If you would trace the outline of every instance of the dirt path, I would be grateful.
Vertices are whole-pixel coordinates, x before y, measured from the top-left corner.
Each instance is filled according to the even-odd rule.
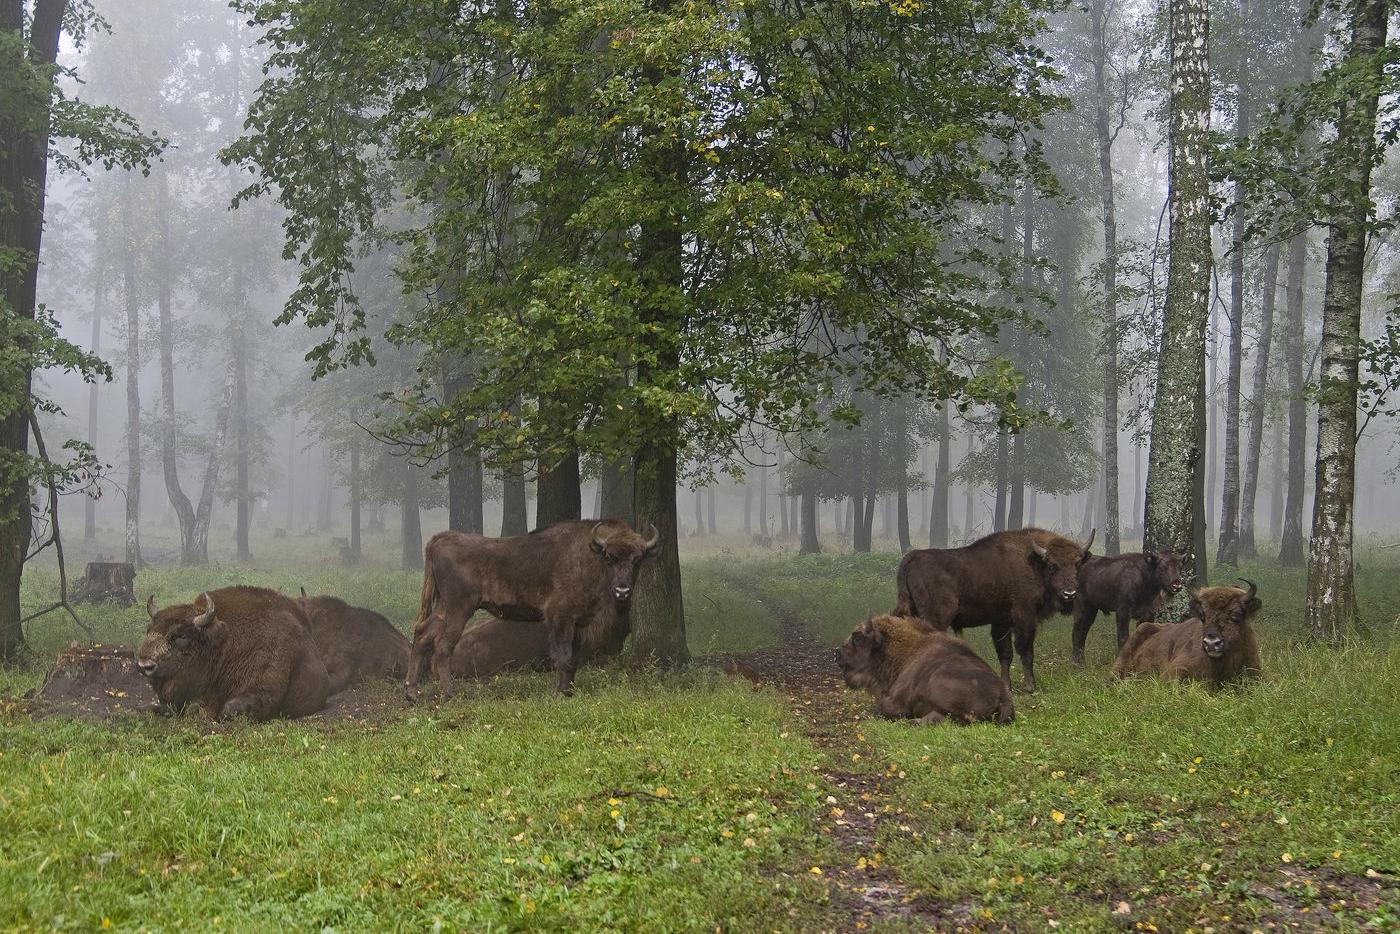
[[[877,840],[882,821],[901,825],[905,816],[885,787],[903,775],[895,764],[872,762],[873,751],[861,731],[861,722],[870,716],[869,696],[848,689],[838,671],[835,649],[820,644],[799,617],[740,578],[731,578],[731,583],[768,609],[779,622],[780,643],[775,647],[730,659],[730,670],[758,683],[776,687],[785,693],[806,736],[827,755],[822,773],[830,790],[825,802],[828,808],[816,828],[836,847],[838,864],[821,868],[831,896],[830,930],[862,930],[877,922],[905,923],[916,929],[946,929],[967,922],[962,911],[922,898],[902,884],[896,871],[885,861]],[[875,767],[869,771],[852,771],[863,762]]]

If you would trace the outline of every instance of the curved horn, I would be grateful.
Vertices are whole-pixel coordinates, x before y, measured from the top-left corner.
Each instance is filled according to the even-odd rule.
[[[1046,558],[1048,555],[1048,549],[1037,542],[1032,541],[1032,548],[1035,554],[1042,558]]]
[[[303,585],[299,588],[300,592],[300,599],[304,601],[304,600],[308,599],[308,595]]]
[[[212,623],[215,617],[215,606],[214,602],[207,592],[202,594],[207,606],[207,610],[193,620],[193,624],[197,627],[203,627]]]
[[[1082,547],[1082,551],[1089,552],[1095,539],[1097,529],[1094,526],[1087,540]]]
[[[146,606],[149,617],[154,620],[156,613],[156,607],[154,595],[152,592],[148,598]]]
[[[654,524],[649,524],[650,533],[643,543],[644,550],[650,551],[656,548],[660,542],[660,532]]]
[[[1248,585],[1245,598],[1246,602],[1254,597],[1257,592],[1257,586],[1253,581],[1243,578],[1239,578],[1237,579]]]
[[[599,532],[602,526],[602,522],[596,522],[592,530],[591,541],[593,545],[599,548],[603,547],[606,543],[606,539],[599,536]]]

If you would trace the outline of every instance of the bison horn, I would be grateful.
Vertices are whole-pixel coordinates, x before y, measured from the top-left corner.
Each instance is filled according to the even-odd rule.
[[[602,522],[598,522],[593,526],[591,542],[595,549],[602,549],[606,544],[606,539],[599,534],[602,528]]]
[[[1239,578],[1237,579],[1248,585],[1245,598],[1246,602],[1247,602],[1255,596],[1257,592],[1257,586],[1253,581],[1243,578]]]
[[[207,606],[207,610],[202,614],[193,620],[193,624],[197,627],[203,627],[212,623],[215,617],[215,606],[214,602],[207,592],[202,594]]]
[[[1089,552],[1095,539],[1096,533],[1096,527],[1093,527],[1089,536],[1082,549],[1085,553]]]
[[[153,593],[149,595],[146,607],[149,617],[154,620],[156,613],[156,605]]]
[[[649,524],[650,533],[643,543],[643,548],[648,552],[652,551],[660,544],[660,532],[654,524]]]
[[[1048,549],[1039,543],[1032,541],[1032,548],[1034,553],[1042,559],[1048,556]]]

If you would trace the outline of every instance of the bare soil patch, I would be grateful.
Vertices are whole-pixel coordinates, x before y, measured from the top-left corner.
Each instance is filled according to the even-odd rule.
[[[779,621],[781,643],[773,648],[721,660],[724,670],[760,684],[776,687],[785,693],[806,736],[828,756],[823,775],[831,791],[817,829],[834,844],[840,855],[840,865],[823,868],[833,910],[825,915],[831,930],[863,930],[875,925],[905,925],[918,930],[951,930],[972,925],[970,905],[942,903],[905,886],[879,849],[878,833],[882,825],[893,824],[899,832],[912,833],[902,808],[895,805],[886,788],[904,776],[898,763],[873,763],[873,752],[860,730],[860,721],[870,718],[870,698],[847,687],[839,673],[835,650],[818,642],[808,627],[786,607],[768,599],[737,578],[733,584],[769,609]]]

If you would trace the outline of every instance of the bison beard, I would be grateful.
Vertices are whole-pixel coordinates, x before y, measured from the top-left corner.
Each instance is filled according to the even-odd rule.
[[[564,695],[571,694],[582,628],[595,626],[611,629],[627,614],[638,567],[642,561],[655,554],[661,539],[655,528],[646,539],[617,520],[561,522],[523,536],[495,539],[454,531],[438,533],[425,546],[425,577],[405,682],[405,694],[410,703],[417,699],[417,684],[428,663],[443,686],[444,697],[451,695],[452,657],[467,621],[481,607],[499,617],[525,622],[542,621],[548,634],[549,654],[558,676],[555,690]]]
[[[1213,689],[1260,674],[1260,659],[1251,621],[1262,605],[1253,582],[1242,579],[1248,590],[1226,586],[1212,587],[1193,592],[1191,603],[1193,617],[1180,623],[1164,626],[1149,622],[1139,626],[1116,660],[1114,668],[1115,677],[1124,678],[1134,675],[1155,675],[1166,680],[1194,680],[1204,682]]]
[[[328,671],[332,692],[339,692],[365,677],[383,677],[404,674],[410,644],[386,617],[371,610],[352,606],[334,596],[309,597],[303,588],[301,594],[300,605],[308,619],[310,631]]]
[[[894,615],[920,618],[938,632],[951,629],[960,634],[963,629],[989,624],[1004,680],[1009,686],[1013,639],[1021,661],[1026,691],[1035,691],[1034,642],[1040,621],[1057,612],[1070,612],[1076,594],[1078,567],[1088,556],[1094,533],[1084,545],[1039,528],[994,533],[961,548],[912,550],[901,561],[897,576],[898,600]]]
[[[240,714],[258,722],[277,716],[296,718],[324,708],[329,692],[329,678],[300,607],[284,595],[260,587],[234,586],[203,594],[192,604],[179,604],[156,611],[153,595],[146,606],[152,622],[136,655],[137,669],[150,680],[159,701],[158,712],[178,712],[191,702],[201,703],[216,720]]]
[[[1140,622],[1154,622],[1164,595],[1175,595],[1182,587],[1180,559],[1173,553],[1148,552],[1114,557],[1090,556],[1081,564],[1078,575],[1078,592],[1074,602],[1073,659],[1076,664],[1084,664],[1083,649],[1090,629],[1100,612],[1115,614],[1119,652],[1128,641],[1130,620],[1136,619]]]
[[[875,700],[877,712],[890,719],[919,719],[926,723],[939,723],[948,718],[965,723],[989,721],[1008,723],[1014,719],[1014,704],[1008,687],[964,641],[942,632],[931,631],[918,620],[888,615],[866,620],[853,631],[839,650],[838,662],[848,687],[868,690]]]

